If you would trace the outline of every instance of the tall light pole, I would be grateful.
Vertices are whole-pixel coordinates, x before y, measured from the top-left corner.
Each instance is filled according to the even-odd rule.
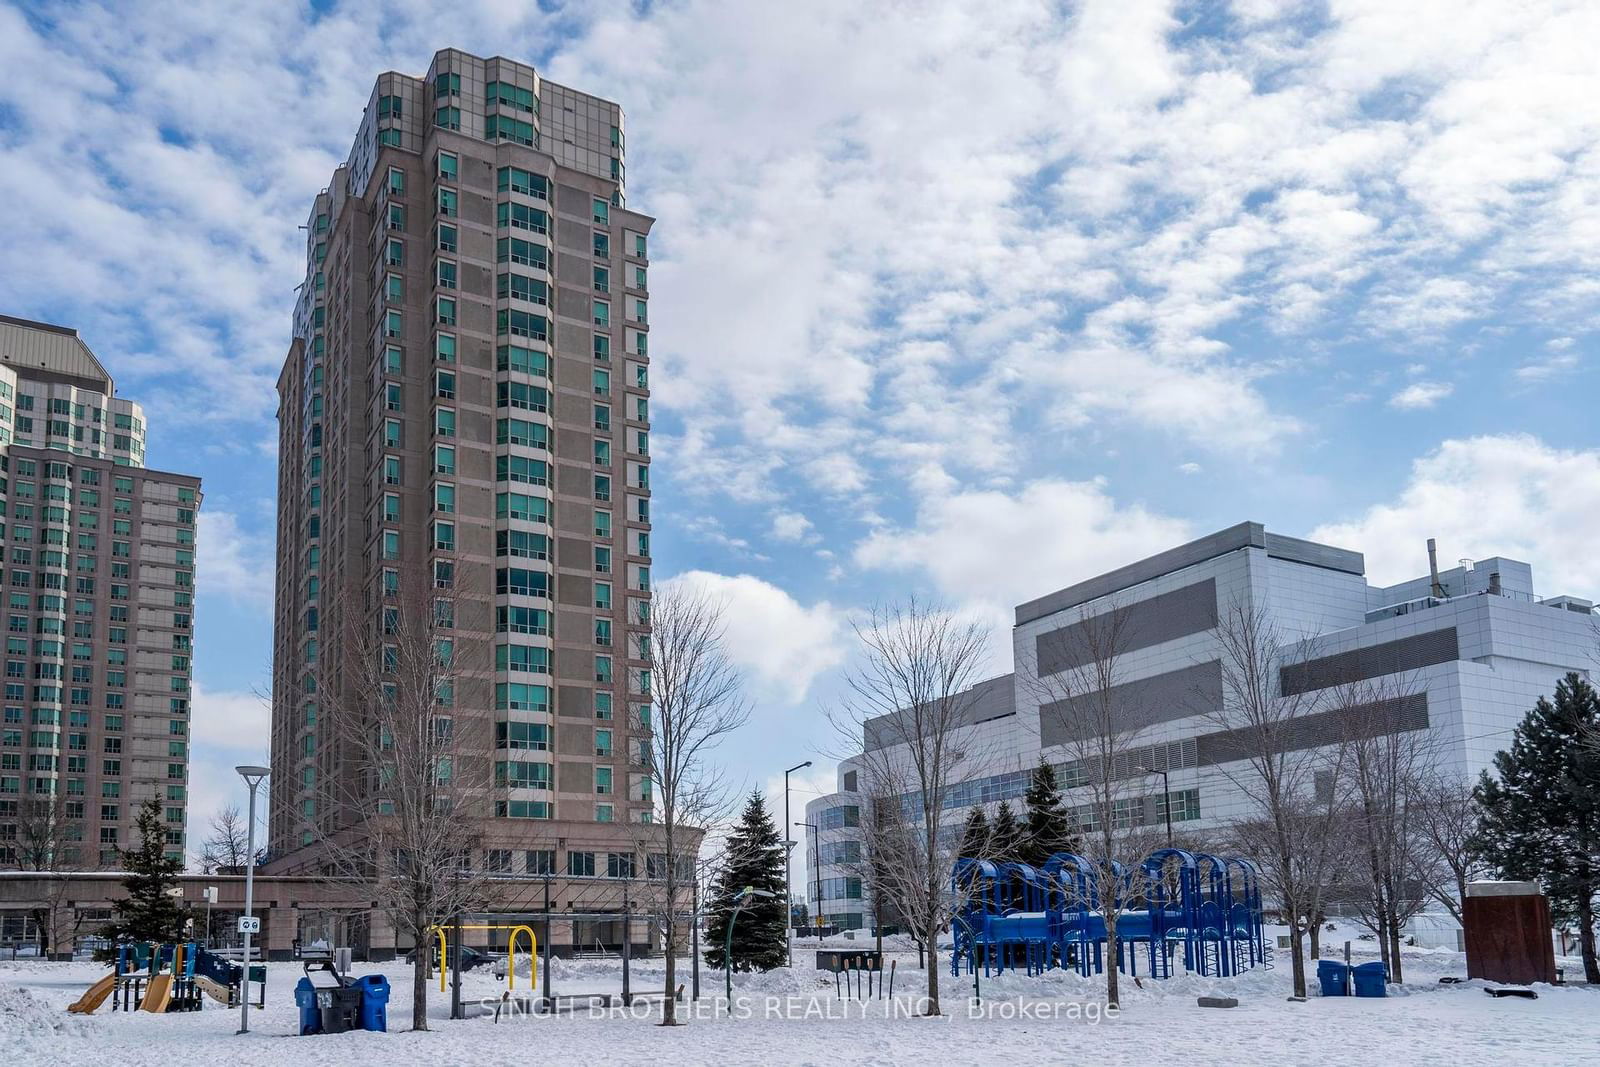
[[[795,771],[811,766],[812,762],[808,760],[784,771],[785,829],[784,837],[785,851],[785,909],[787,965],[792,969],[793,925],[793,912],[791,878],[791,858],[792,850],[796,842],[791,838],[792,828],[789,800],[789,775]]]
[[[817,930],[820,950],[821,926],[820,901],[821,895],[820,826],[815,823],[798,821],[793,824],[810,828],[814,833],[814,846],[817,870],[816,885],[816,894],[812,901],[811,909],[813,924]]]
[[[246,888],[245,908],[240,925],[243,941],[241,995],[241,1017],[239,1034],[248,1033],[251,936],[256,921],[253,910],[253,875],[255,863],[254,835],[256,798],[258,785],[270,772],[266,766],[242,765],[234,768],[244,779],[249,788],[247,843]]]
[[[1157,770],[1139,765],[1136,769],[1147,774],[1160,775],[1163,779],[1163,809],[1165,817],[1167,844],[1168,848],[1173,847],[1173,838],[1171,808],[1171,795],[1168,772],[1163,770]]]

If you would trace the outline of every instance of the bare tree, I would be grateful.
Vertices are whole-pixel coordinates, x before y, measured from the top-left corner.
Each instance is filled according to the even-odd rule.
[[[971,776],[984,761],[971,732],[972,687],[983,658],[985,635],[978,623],[961,621],[940,606],[911,598],[903,604],[878,607],[853,627],[861,646],[860,664],[846,673],[845,698],[829,715],[856,759],[867,809],[859,823],[878,889],[928,952],[926,1013],[940,1015],[939,968],[934,959],[939,933],[951,922],[954,902],[948,888],[961,841],[945,831],[953,816],[959,829],[960,810],[945,808],[951,787]]]
[[[1416,784],[1413,802],[1417,830],[1436,859],[1424,869],[1432,874],[1424,887],[1434,900],[1444,907],[1458,923],[1462,923],[1462,908],[1468,882],[1489,874],[1491,868],[1480,859],[1476,849],[1479,814],[1471,786],[1453,778],[1437,775]]]
[[[1427,729],[1412,729],[1404,720],[1405,703],[1415,695],[1410,683],[1404,679],[1366,681],[1330,689],[1330,711],[1342,725],[1345,741],[1353,867],[1364,875],[1363,891],[1354,895],[1359,917],[1378,939],[1381,955],[1391,982],[1403,981],[1400,941],[1404,925],[1427,905],[1426,885],[1438,881],[1431,869],[1436,858],[1423,837],[1417,803],[1418,789],[1435,774],[1437,744]]]
[[[865,797],[859,816],[861,831],[861,853],[858,861],[841,865],[844,870],[860,881],[864,900],[878,929],[877,950],[882,951],[882,925],[885,914],[899,918],[897,903],[907,881],[905,871],[917,869],[925,843],[918,824],[908,817],[908,790]],[[928,941],[925,929],[912,922],[907,932],[918,953],[918,968],[927,968],[936,952],[936,941]],[[958,842],[950,849],[951,871],[961,854]],[[950,909],[952,914],[960,910],[962,901],[952,899]],[[943,831],[947,834],[953,823],[947,822]]]
[[[214,873],[223,868],[240,868],[248,863],[248,829],[245,819],[236,805],[230,805],[213,815],[210,821],[211,835],[203,842],[200,860],[202,873]]]
[[[42,884],[43,901],[32,913],[40,931],[42,952],[48,954],[55,951],[57,917],[68,902],[70,873],[82,869],[83,800],[70,800],[62,791],[46,795],[31,795],[19,801],[15,838],[0,850],[6,866],[19,870],[45,874]]]
[[[317,818],[324,833],[322,874],[357,899],[373,899],[413,944],[412,1027],[427,1030],[428,945],[434,927],[482,903],[487,873],[470,860],[492,797],[488,725],[482,714],[457,714],[455,709],[492,707],[487,668],[475,653],[489,647],[490,619],[460,617],[459,613],[479,609],[478,602],[454,596],[454,584],[437,588],[430,569],[414,564],[392,572],[372,594],[373,611],[349,611],[327,658],[316,673],[322,743],[337,748],[340,772],[320,775]],[[533,768],[549,766],[515,764],[505,773],[531,776],[518,784],[550,786]],[[454,581],[464,580],[458,563]]]
[[[1249,810],[1230,830],[1237,851],[1258,864],[1266,893],[1277,898],[1290,933],[1294,996],[1306,995],[1304,939],[1307,925],[1321,914],[1324,896],[1340,854],[1338,792],[1346,753],[1336,730],[1318,729],[1319,688],[1295,674],[1292,684],[1285,684],[1285,670],[1301,669],[1308,656],[1304,642],[1289,642],[1265,608],[1239,600],[1227,606],[1216,629],[1221,676],[1221,703],[1202,702],[1202,713],[1218,728],[1225,759],[1216,766],[1246,800]]]
[[[652,631],[647,647],[637,651],[647,665],[631,672],[630,701],[637,701],[634,728],[641,735],[635,755],[653,805],[650,820],[632,828],[646,856],[647,885],[664,943],[666,968],[662,1025],[676,1025],[676,962],[685,916],[684,900],[693,883],[709,873],[699,855],[706,832],[727,825],[737,798],[722,769],[709,758],[724,738],[746,722],[750,710],[742,694],[743,679],[725,650],[723,608],[701,592],[681,583],[670,583],[656,591],[647,610]]]
[[[1107,953],[1104,969],[1107,1005],[1120,1006],[1117,928],[1121,911],[1141,906],[1130,894],[1137,891],[1140,879],[1124,877],[1164,842],[1164,808],[1174,798],[1161,795],[1153,825],[1146,817],[1144,800],[1148,779],[1137,760],[1138,738],[1152,723],[1152,709],[1143,706],[1135,686],[1126,685],[1124,658],[1133,638],[1133,615],[1113,601],[1079,609],[1073,622],[1041,636],[1032,669],[1024,673],[1038,689],[1042,742],[1059,744],[1072,769],[1062,785],[1069,790],[1080,835],[1076,851],[1087,863],[1087,898],[1078,907],[1098,910],[1105,921]],[[1076,884],[1062,888],[1077,892]]]

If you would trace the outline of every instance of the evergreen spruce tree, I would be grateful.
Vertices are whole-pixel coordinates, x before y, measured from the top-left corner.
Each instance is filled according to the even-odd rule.
[[[960,857],[979,859],[988,858],[990,843],[990,829],[988,821],[982,808],[975,806],[970,812],[964,828]]]
[[[128,896],[117,905],[116,918],[99,932],[111,943],[110,952],[114,958],[116,942],[166,943],[178,941],[183,937],[190,914],[180,897],[169,894],[178,884],[177,877],[183,867],[181,860],[167,857],[165,836],[166,830],[158,800],[151,798],[142,803],[136,818],[134,847],[121,851],[121,862],[126,874],[123,884]]]
[[[727,862],[713,887],[708,907],[706,963],[715,968],[725,967],[724,948],[730,918],[736,906],[737,895],[747,887],[770,892],[770,897],[748,897],[733,928],[732,960],[735,971],[766,970],[785,965],[787,954],[783,844],[759,792],[753,792],[727,844]]]
[[[1075,821],[1066,808],[1053,767],[1041,758],[1025,797],[1025,810],[1020,860],[1041,870],[1049,857],[1059,852],[1072,852],[1079,846]]]
[[[1002,801],[997,809],[990,836],[990,856],[997,861],[1014,861],[1019,859],[1023,841],[1023,829],[1016,817],[1008,801]]]
[[[1573,671],[1558,683],[1554,702],[1542,697],[1514,732],[1510,748],[1495,754],[1495,775],[1483,772],[1475,794],[1481,814],[1477,846],[1482,856],[1508,878],[1540,881],[1548,894],[1554,915],[1577,924],[1586,979],[1591,983],[1600,982],[1594,928],[1596,895],[1600,892],[1600,755],[1592,745],[1600,732],[1600,698],[1587,681]]]

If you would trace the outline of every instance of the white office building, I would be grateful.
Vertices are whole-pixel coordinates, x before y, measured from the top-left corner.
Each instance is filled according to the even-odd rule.
[[[1216,826],[1244,815],[1249,807],[1226,771],[1232,749],[1216,718],[1224,688],[1217,624],[1231,610],[1262,611],[1292,651],[1279,675],[1283,693],[1303,693],[1337,682],[1369,684],[1381,701],[1378,718],[1392,731],[1428,730],[1441,768],[1473,781],[1530,708],[1569,670],[1589,674],[1597,647],[1592,603],[1572,596],[1538,596],[1529,564],[1495,556],[1384,588],[1367,582],[1361,553],[1271,533],[1258,523],[1243,523],[1017,606],[1013,633],[1014,673],[980,683],[969,706],[970,726],[961,746],[983,753],[983,763],[947,800],[955,833],[970,806],[1020,800],[1041,757],[1055,765],[1064,786],[1075,777],[1053,677],[1075,665],[1071,628],[1112,611],[1126,613],[1114,688],[1140,721],[1139,749],[1130,760],[1130,776],[1148,779],[1149,791],[1130,790],[1128,818],[1133,825],[1171,821],[1196,830]],[[858,872],[861,767],[848,759],[839,766],[838,791],[808,803],[805,820],[820,828],[808,836],[806,895],[826,923],[851,928],[871,923]],[[1307,712],[1304,735],[1307,748],[1342,732],[1338,709]],[[880,745],[887,734],[868,725],[863,745]]]

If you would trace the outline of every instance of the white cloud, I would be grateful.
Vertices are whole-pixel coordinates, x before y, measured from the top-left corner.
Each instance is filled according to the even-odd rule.
[[[236,691],[213,691],[197,682],[193,689],[191,721],[192,725],[187,836],[190,855],[197,855],[207,836],[212,817],[229,805],[237,806],[242,813],[247,808],[248,792],[234,768],[244,763],[267,764],[270,748],[270,702],[256,693]],[[266,789],[258,792],[257,815],[257,841],[264,846],[267,814]]]
[[[736,557],[758,561],[766,561],[768,557],[753,550],[747,539],[731,535],[726,532],[720,519],[714,516],[705,515],[686,520],[683,524],[685,531],[697,539],[720,547]]]
[[[689,428],[660,444],[693,490],[774,508],[795,488],[845,497],[859,510],[963,492],[1024,461],[1019,480],[1059,471],[1085,440],[1121,428],[1225,452],[1264,453],[1315,427],[1292,381],[1331,332],[1406,348],[1519,311],[1570,334],[1593,322],[1600,299],[1600,118],[1571,101],[1600,97],[1600,75],[1586,46],[1600,35],[1600,11],[1586,2],[1419,4],[1347,0],[1309,24],[1276,0],[1242,1],[1220,32],[1185,33],[1181,13],[1160,4],[755,4],[726,0],[510,8],[497,0],[439,6],[404,0],[307,19],[305,5],[75,5],[72,19],[47,19],[0,7],[0,109],[13,118],[0,151],[0,246],[35,250],[0,262],[0,287],[25,310],[82,294],[80,326],[126,370],[152,415],[252,422],[239,441],[260,440],[304,256],[302,224],[311,197],[346,153],[373,77],[380,69],[421,70],[440,41],[491,55],[562,41],[544,73],[620,101],[629,113],[630,203],[660,217],[652,239],[653,347],[661,412]],[[120,151],[100,152],[100,133],[115,128]],[[1529,363],[1524,382],[1563,369]]]
[[[810,757],[813,765],[790,774],[788,779],[790,824],[805,820],[805,804],[819,797],[835,792],[837,787],[836,762],[828,757],[800,752],[795,752],[793,762],[799,763]],[[774,823],[781,827],[784,819],[784,775],[780,772],[769,776],[758,785],[764,795]],[[804,850],[808,831],[804,826],[793,826],[790,833],[798,843],[794,854],[793,869],[794,886],[801,891],[805,874]]]
[[[1195,475],[1201,473],[1203,469],[1201,464],[1191,461],[1178,464],[1177,471],[1185,475]]]
[[[274,591],[275,548],[271,529],[256,531],[248,530],[232,512],[202,508],[197,519],[196,551],[197,589],[202,597],[221,596],[232,599],[243,609],[257,609],[271,605]]]
[[[773,514],[772,518],[771,537],[776,540],[784,542],[810,544],[814,543],[819,539],[814,532],[813,524],[806,516],[798,512],[784,511]]]
[[[248,749],[266,750],[270,737],[270,700],[256,693],[245,691],[212,691],[196,682],[194,687],[192,741],[210,748],[235,750]]]
[[[1488,308],[1492,292],[1486,285],[1460,278],[1429,277],[1424,279],[1404,274],[1383,286],[1373,299],[1367,315],[1368,323],[1378,331],[1424,338],[1431,338],[1480,315]]]
[[[1183,542],[1190,532],[1187,522],[1148,511],[1143,505],[1120,505],[1107,491],[1104,481],[1073,482],[1042,480],[1023,486],[1015,494],[994,490],[957,493],[925,503],[910,529],[885,528],[875,531],[858,545],[853,556],[858,566],[882,570],[926,572],[941,595],[958,604],[980,605],[1007,627],[1006,612],[1016,604]]]
[[[1424,381],[1414,383],[1400,390],[1391,396],[1388,402],[1389,406],[1402,410],[1419,410],[1433,407],[1441,400],[1452,394],[1454,387],[1449,383]]]
[[[844,662],[844,621],[841,615],[826,601],[806,607],[781,588],[749,574],[731,576],[694,569],[667,579],[667,585],[682,584],[695,588],[723,606],[726,649],[734,662],[745,669],[762,697],[780,704],[793,705],[803,701],[815,678]]]
[[[1413,463],[1408,482],[1393,501],[1375,505],[1355,519],[1322,525],[1310,534],[1316,540],[1364,551],[1371,580],[1387,585],[1425,572],[1425,539],[1436,537],[1444,559],[1501,555],[1532,563],[1538,588],[1545,593],[1570,592],[1591,597],[1600,592],[1600,556],[1594,552],[1594,519],[1600,512],[1600,449],[1566,450],[1553,447],[1528,434],[1449,439]]]
[[[1519,380],[1528,383],[1539,383],[1563,376],[1580,366],[1580,359],[1577,353],[1567,350],[1567,346],[1553,347],[1553,354],[1546,358],[1531,360],[1516,368],[1515,375]]]

